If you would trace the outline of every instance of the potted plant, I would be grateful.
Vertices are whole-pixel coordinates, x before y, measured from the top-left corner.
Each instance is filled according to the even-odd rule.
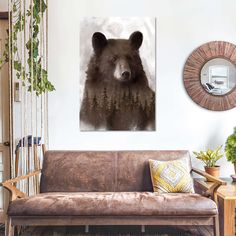
[[[220,175],[220,166],[218,166],[217,167],[216,162],[223,157],[223,154],[221,153],[222,145],[220,146],[214,150],[213,150],[209,148],[208,149],[207,151],[202,151],[198,152],[194,151],[193,153],[196,157],[198,159],[204,162],[205,164],[205,166],[204,167],[206,172],[211,175],[218,178]]]
[[[233,134],[232,134],[227,138],[225,146],[225,151],[227,160],[233,163],[234,165],[235,173],[236,175],[236,127],[234,127],[234,131]]]

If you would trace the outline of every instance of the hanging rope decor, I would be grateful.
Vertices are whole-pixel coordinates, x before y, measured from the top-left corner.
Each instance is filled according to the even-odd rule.
[[[48,81],[47,70],[48,65],[47,60],[48,56],[47,39],[47,0],[9,0],[9,17],[10,21],[9,40],[9,55],[11,83],[11,149],[11,177],[15,177],[26,174],[35,170],[41,169],[43,160],[43,148],[48,146],[48,131],[47,92],[55,89],[53,85]],[[39,176],[20,182],[18,187],[28,195],[32,195],[39,192]]]

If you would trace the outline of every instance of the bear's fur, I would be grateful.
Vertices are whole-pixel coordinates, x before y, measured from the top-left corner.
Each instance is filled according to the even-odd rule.
[[[142,33],[137,31],[131,34],[130,39],[108,39],[101,33],[97,32],[93,34],[92,41],[94,52],[88,65],[87,74],[82,104],[81,105],[80,115],[81,125],[86,127],[91,130],[155,130],[155,93],[148,87],[148,80],[144,71],[139,53],[139,49],[142,43],[143,39]]]

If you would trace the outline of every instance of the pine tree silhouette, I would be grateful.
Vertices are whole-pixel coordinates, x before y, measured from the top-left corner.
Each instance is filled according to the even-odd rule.
[[[106,87],[104,87],[102,99],[103,99],[102,104],[103,109],[106,111],[108,108],[108,100],[107,91]]]
[[[132,96],[132,95],[130,87],[128,89],[128,97],[130,101]]]
[[[134,103],[134,108],[135,110],[139,110],[140,100],[139,90],[138,92],[137,90]]]
[[[90,111],[91,107],[89,96],[88,90],[86,90],[85,93],[84,97],[83,102],[84,111],[83,111],[85,114]]]
[[[126,99],[126,91],[123,91],[123,93],[122,100],[125,101]]]
[[[130,110],[133,111],[135,106],[135,98],[133,93],[131,94],[130,105]]]
[[[149,111],[150,114],[155,114],[155,93],[153,93],[150,100]]]
[[[93,114],[96,114],[96,116],[91,116],[91,118],[96,129],[97,127],[98,129],[100,122],[101,124],[101,114],[99,110],[98,101],[96,96],[95,94],[92,101],[92,105],[91,109]]]
[[[149,116],[149,112],[147,100],[146,99],[144,105],[143,109],[143,113],[144,113],[146,118],[150,117]]]

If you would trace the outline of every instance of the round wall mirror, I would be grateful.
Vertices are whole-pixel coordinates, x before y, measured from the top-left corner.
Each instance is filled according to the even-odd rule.
[[[210,110],[219,111],[227,110],[232,108],[236,106],[236,46],[230,43],[222,41],[215,41],[204,44],[195,50],[189,57],[186,62],[184,69],[184,85],[187,92],[194,102],[203,107]]]

